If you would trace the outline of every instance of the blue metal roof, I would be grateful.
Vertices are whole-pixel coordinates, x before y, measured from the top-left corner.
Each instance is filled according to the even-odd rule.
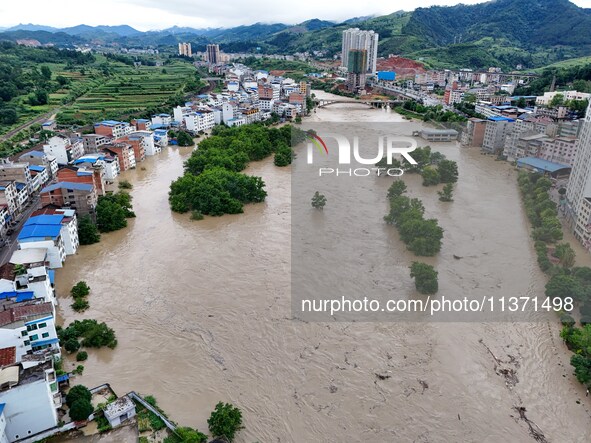
[[[104,121],[96,123],[95,122],[95,126],[101,126],[99,125],[108,126],[113,126],[121,124],[125,124],[125,122],[123,122],[112,120],[104,120]]]
[[[530,166],[539,170],[552,173],[562,169],[571,169],[571,166],[551,162],[549,161],[533,157],[526,157],[518,160],[517,163],[519,165],[525,165]]]
[[[21,190],[25,188],[26,186],[26,184],[21,182],[17,182],[15,183],[17,190]]]
[[[16,302],[20,302],[24,301],[31,300],[34,298],[34,292],[30,291],[22,291],[24,292],[19,292],[16,298]]]
[[[43,166],[34,165],[30,165],[29,168],[32,171],[39,172],[43,172],[46,168]]]
[[[2,414],[4,409],[6,405],[6,403],[0,403],[0,415]]]
[[[95,162],[98,160],[104,160],[105,156],[100,154],[87,154],[74,161],[74,164],[78,164],[88,162]]]
[[[55,270],[49,269],[47,271],[49,278],[51,284],[53,285],[55,280]]]
[[[6,291],[8,292],[4,292],[0,293],[0,300],[2,300],[16,297],[16,301],[19,302],[33,299],[34,297],[34,292],[32,291]]]
[[[40,215],[31,217],[26,221],[25,226],[36,225],[60,225],[64,217],[64,214],[54,214],[52,215]]]
[[[502,116],[492,116],[488,118],[488,120],[495,121],[505,121],[512,122],[516,121],[514,119]]]
[[[58,189],[69,189],[87,191],[92,191],[93,186],[88,184],[77,183],[71,182],[60,182],[53,184],[46,187],[41,191],[43,193],[52,191]]]
[[[60,383],[69,380],[69,374],[64,374],[57,376],[57,382]]]
[[[55,240],[59,235],[61,230],[61,225],[29,225],[23,227],[18,237],[18,241],[25,240],[31,240],[39,238],[44,239],[51,238]]]
[[[151,129],[156,130],[162,128],[167,128],[168,126],[169,125],[157,124],[152,124],[151,127]]]
[[[51,338],[53,339],[44,340],[33,342],[31,344],[32,347],[37,347],[59,343],[59,339],[57,338]]]
[[[25,154],[35,157],[44,157],[46,154],[44,152],[38,151],[31,151]]]

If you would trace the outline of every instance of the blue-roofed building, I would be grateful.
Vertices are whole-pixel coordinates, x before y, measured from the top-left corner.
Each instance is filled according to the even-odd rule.
[[[47,260],[48,252],[47,248],[27,248],[17,250],[13,253],[7,266],[21,266],[26,269],[25,273],[15,275],[12,286],[6,284],[2,281],[2,290],[5,296],[0,297],[0,299],[9,298],[9,293],[15,293],[11,297],[16,297],[20,293],[22,293],[21,299],[26,299],[30,293],[35,295],[33,298],[42,300],[57,305],[53,283],[55,272],[47,268],[49,264]]]
[[[94,128],[95,134],[109,137],[117,139],[126,135],[134,131],[135,127],[126,122],[117,121],[113,120],[104,120],[104,121],[95,123]]]
[[[540,173],[544,175],[548,175],[554,178],[568,176],[570,173],[572,168],[570,166],[556,163],[534,157],[525,157],[517,160],[517,168],[528,170],[532,172]]]
[[[32,166],[41,167],[45,167],[48,178],[51,178],[57,173],[58,167],[57,159],[53,156],[41,151],[33,150],[34,151],[25,152],[19,156],[19,162],[28,163],[31,173],[33,173]]]
[[[487,153],[497,155],[501,155],[504,149],[506,137],[511,131],[515,122],[514,119],[503,116],[496,115],[494,116],[489,116],[487,120],[483,139],[482,150]]]

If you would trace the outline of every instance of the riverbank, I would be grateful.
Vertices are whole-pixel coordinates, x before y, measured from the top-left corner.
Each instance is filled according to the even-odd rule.
[[[415,296],[414,285],[408,277],[408,265],[414,258],[382,219],[387,210],[386,194],[390,179],[369,181],[360,203],[367,212],[363,221],[345,217],[351,203],[332,195],[320,219],[311,207],[291,208],[291,171],[305,156],[299,155],[294,166],[276,168],[271,158],[250,164],[244,173],[263,177],[268,195],[264,203],[246,205],[244,214],[207,217],[197,223],[168,209],[168,184],[182,174],[184,161],[192,149],[171,147],[158,156],[149,158],[138,168],[121,175],[135,186],[131,189],[136,217],[125,230],[104,235],[100,244],[86,246],[56,274],[60,317],[67,323],[77,318],[97,318],[115,329],[119,343],[116,349],[92,351],[79,382],[93,387],[108,380],[116,391],[156,395],[162,408],[179,424],[205,429],[208,411],[221,399],[241,407],[245,426],[236,439],[237,443],[277,441],[341,441],[373,439],[379,441],[532,441],[527,427],[513,407],[526,406],[528,418],[538,424],[549,441],[586,442],[590,408],[584,390],[574,378],[555,314],[538,313],[522,323],[307,323],[290,320],[290,228],[292,211],[301,210],[308,214],[310,231],[324,222],[339,221],[343,228],[360,233],[360,243],[348,245],[350,254],[358,258],[361,251],[372,251],[361,258],[360,283],[373,285],[371,267],[387,270],[396,284],[388,289],[410,298]],[[419,177],[405,177],[414,197],[422,199],[428,216],[436,216],[445,231],[441,254],[424,260],[439,270],[440,293],[451,298],[496,293],[543,296],[543,277],[537,266],[512,167],[453,144],[431,145],[459,164],[460,176],[451,206],[439,203],[435,188],[422,188]],[[334,105],[318,110],[309,118],[321,121],[405,121],[393,111],[359,105]],[[81,315],[72,312],[61,288],[67,288],[84,279],[93,290],[90,309]],[[510,387],[498,370],[508,367],[514,369],[519,382]],[[500,367],[487,349],[506,364]],[[404,123],[420,127],[420,122]]]

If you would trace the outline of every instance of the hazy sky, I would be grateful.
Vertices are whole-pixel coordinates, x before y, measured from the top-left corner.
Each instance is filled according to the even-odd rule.
[[[331,0],[299,0],[291,2],[278,0],[73,0],[27,0],[15,3],[7,0],[0,0],[0,26],[7,27],[22,23],[30,23],[61,27],[66,27],[80,24],[97,25],[111,25],[128,24],[140,30],[163,29],[174,25],[200,28],[205,27],[230,27],[243,24],[279,22],[293,24],[312,18],[331,20],[343,20],[358,16],[387,14],[402,9],[411,10],[421,6],[458,4],[459,0],[408,0],[401,2],[391,0],[347,1]],[[591,0],[572,0],[579,6],[591,8]],[[461,0],[466,4],[478,3],[483,0]]]

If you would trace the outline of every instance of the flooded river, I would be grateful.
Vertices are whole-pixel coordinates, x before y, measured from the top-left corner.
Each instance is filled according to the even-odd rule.
[[[101,243],[84,247],[56,274],[61,316],[65,323],[82,318],[97,318],[115,329],[120,345],[114,350],[91,350],[80,382],[91,387],[108,381],[119,395],[131,390],[155,396],[163,409],[178,423],[207,430],[206,420],[217,401],[229,401],[243,409],[245,429],[239,432],[237,442],[518,442],[534,441],[529,427],[514,408],[525,407],[527,418],[552,442],[588,442],[591,429],[590,404],[569,365],[570,355],[561,342],[555,313],[530,313],[526,323],[309,323],[291,320],[290,297],[290,168],[276,168],[271,159],[251,164],[246,172],[264,177],[268,194],[265,203],[246,206],[244,214],[190,221],[189,216],[170,213],[167,197],[170,182],[180,175],[190,149],[171,147],[158,156],[147,159],[140,167],[121,176],[133,183],[132,197],[137,217],[123,230],[103,236]],[[428,216],[436,216],[445,231],[444,245],[439,256],[427,260],[439,269],[440,295],[469,296],[481,290],[542,297],[545,278],[538,269],[516,186],[515,172],[506,164],[448,143],[444,154],[458,162],[460,177],[452,204],[442,205],[435,196],[435,189],[420,186],[420,177],[405,177],[411,194],[424,200]],[[386,193],[390,179],[379,179],[368,194],[373,210],[362,229],[372,234],[378,248],[380,243],[397,252],[387,259],[402,282],[400,291],[414,291],[407,270],[414,257],[405,250],[394,229],[381,220],[387,210]],[[333,105],[315,112],[312,121],[403,121],[398,114],[359,105]],[[78,315],[69,308],[68,289],[80,279],[91,285],[90,310]],[[502,372],[516,374],[509,382]]]

